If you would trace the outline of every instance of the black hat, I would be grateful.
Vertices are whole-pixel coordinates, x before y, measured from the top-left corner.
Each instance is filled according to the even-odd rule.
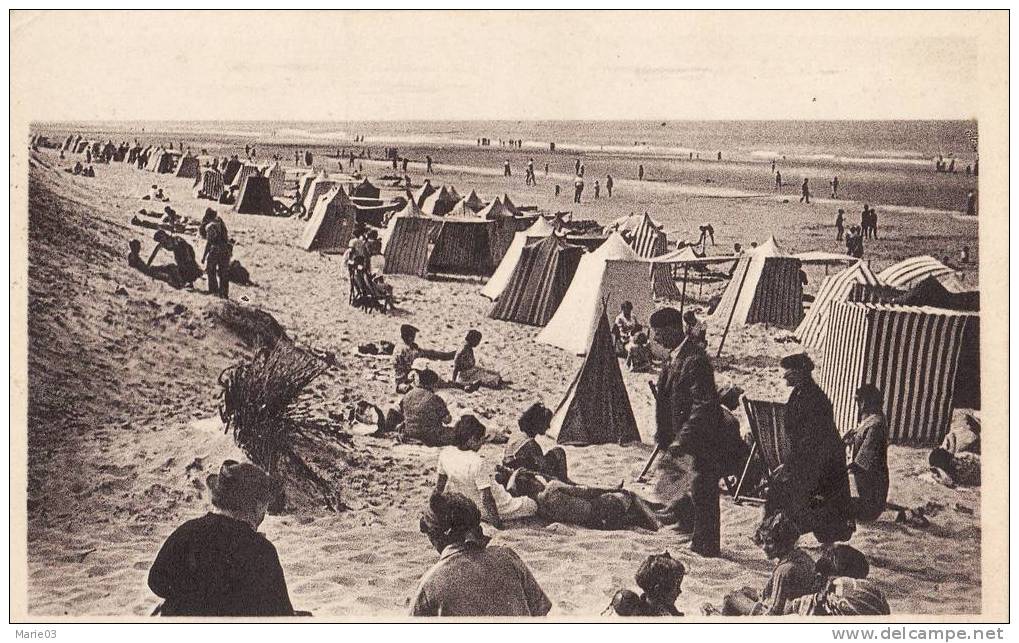
[[[666,307],[656,311],[649,317],[649,325],[653,328],[676,327],[682,327],[683,321],[681,313],[673,307]]]
[[[203,221],[211,221],[217,214],[215,210],[211,208],[207,208],[203,217]]]
[[[783,357],[780,361],[780,367],[787,369],[794,369],[799,370],[812,371],[814,367],[814,363],[806,353],[796,353]]]

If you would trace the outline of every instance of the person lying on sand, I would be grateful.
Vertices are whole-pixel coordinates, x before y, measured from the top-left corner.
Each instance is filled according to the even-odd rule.
[[[161,249],[167,249],[173,253],[176,266],[183,285],[187,287],[193,287],[194,281],[204,273],[197,262],[193,247],[183,238],[169,234],[163,230],[157,230],[153,238],[157,243],[145,265],[150,266]]]
[[[769,559],[775,559],[777,563],[766,585],[760,593],[748,586],[724,596],[721,614],[727,616],[756,615],[784,615],[787,602],[813,592],[815,563],[805,551],[797,547],[800,530],[794,522],[779,512],[764,519],[755,532],[754,539]],[[701,611],[706,615],[717,614],[719,610],[710,604],[704,604]]]
[[[864,555],[851,546],[840,544],[827,550],[815,564],[814,592],[789,601],[784,610],[784,614],[849,616],[858,615],[890,615],[890,609],[882,589],[877,583],[866,579],[869,573],[869,565]]]
[[[498,528],[502,528],[504,520],[514,520],[534,516],[537,512],[537,504],[530,498],[513,496],[501,485],[493,481],[493,472],[486,464],[485,460],[478,451],[485,441],[485,427],[473,416],[469,415],[461,418],[454,429],[454,445],[441,448],[438,458],[438,476],[433,494],[440,494],[447,490],[461,493],[477,504],[482,510],[482,519]]]
[[[635,581],[643,593],[639,596],[628,590],[621,590],[614,596],[610,607],[617,616],[684,616],[675,606],[675,601],[682,592],[681,587],[686,571],[682,562],[675,559],[667,552],[651,555],[643,561],[635,575]]]
[[[659,526],[652,510],[643,499],[632,492],[620,488],[608,489],[568,484],[554,479],[543,479],[533,472],[525,469],[518,469],[512,473],[506,486],[510,494],[518,497],[525,496],[533,499],[537,506],[537,515],[548,521],[576,525],[593,529],[612,530],[640,527],[651,530],[657,530]]]
[[[517,421],[521,432],[512,435],[505,448],[502,464],[508,469],[526,469],[569,484],[567,460],[565,450],[557,445],[545,453],[536,439],[537,435],[544,435],[549,428],[553,413],[541,403],[535,403],[523,412]]]
[[[262,522],[270,504],[281,493],[278,484],[254,464],[226,460],[218,473],[207,477],[207,484],[214,510],[202,517],[187,521],[173,532],[162,546],[149,572],[148,583],[150,589],[165,600],[156,611],[162,616],[287,616],[298,615],[292,607],[283,571],[275,547],[257,529]]]
[[[481,386],[497,389],[502,387],[504,383],[500,374],[496,371],[483,368],[477,365],[474,353],[474,349],[478,347],[482,339],[482,334],[475,328],[466,333],[464,344],[454,358],[454,365],[452,381],[459,384]]]
[[[414,362],[419,358],[444,361],[454,360],[455,352],[439,351],[418,346],[416,339],[420,330],[411,324],[402,324],[400,331],[401,338],[403,345],[394,358],[393,364],[397,393],[405,393],[413,387],[412,377]],[[477,388],[472,385],[451,385],[459,388],[463,388],[469,392]],[[442,386],[443,382],[437,381],[436,386]],[[452,386],[446,383],[447,387]]]
[[[476,504],[463,494],[446,492],[430,496],[428,507],[419,520],[419,528],[440,555],[440,559],[421,579],[411,603],[411,616],[441,616],[462,617],[485,616],[546,616],[553,605],[527,566],[511,548],[500,546],[491,546],[480,525],[481,514]]]
[[[176,264],[157,266],[151,266],[144,261],[140,256],[141,242],[133,238],[129,243],[128,265],[149,277],[166,283],[176,289],[182,288],[184,284],[177,267]]]

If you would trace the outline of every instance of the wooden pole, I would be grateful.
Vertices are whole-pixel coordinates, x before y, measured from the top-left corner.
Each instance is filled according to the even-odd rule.
[[[687,283],[688,272],[689,264],[684,264],[684,269],[683,284],[681,294],[681,305],[680,309],[681,317],[683,313],[685,305],[685,295]]]
[[[737,290],[733,305],[731,310],[716,354],[716,358],[720,356],[726,337],[731,325],[732,320],[734,316],[736,306],[738,303],[750,266],[748,265],[741,278],[740,284]]]

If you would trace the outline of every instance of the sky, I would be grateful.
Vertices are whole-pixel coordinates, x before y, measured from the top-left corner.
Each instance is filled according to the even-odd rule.
[[[975,36],[990,23],[1002,24],[1002,13],[719,13],[589,12],[528,12],[14,12],[11,20],[12,100],[35,120],[147,120],[636,119],[965,119],[977,117],[980,47],[988,41]]]

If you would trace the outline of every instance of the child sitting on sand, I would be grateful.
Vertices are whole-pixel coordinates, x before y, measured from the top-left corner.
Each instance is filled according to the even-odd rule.
[[[643,332],[637,332],[634,336],[632,341],[627,347],[627,354],[626,365],[630,372],[643,373],[650,372],[652,367],[652,353],[650,348],[647,343],[647,335]]]
[[[681,586],[686,570],[682,562],[674,559],[667,551],[661,554],[654,554],[645,559],[636,573],[635,580],[643,593],[639,596],[628,590],[620,590],[613,598],[611,608],[618,616],[684,616],[675,608],[675,602],[681,592]]]
[[[825,615],[842,616],[873,615],[889,615],[890,609],[882,589],[875,581],[865,580],[869,572],[869,565],[864,555],[851,546],[839,544],[826,551],[815,565],[815,583],[814,592],[787,602],[784,613],[789,614],[821,616]]]
[[[433,494],[441,494],[447,490],[460,493],[471,499],[481,509],[482,519],[500,529],[504,521],[529,517],[537,514],[537,504],[529,497],[513,497],[500,485],[493,482],[493,471],[489,470],[484,459],[478,452],[485,440],[485,427],[471,415],[462,417],[455,428],[455,446],[448,446],[440,450],[438,458],[438,476]]]
[[[478,331],[473,329],[467,332],[464,344],[454,358],[454,366],[452,379],[454,383],[467,385],[482,386],[495,389],[501,388],[503,384],[502,376],[496,371],[483,368],[477,365],[473,349],[480,345],[482,334]]]
[[[725,616],[756,615],[781,615],[785,613],[786,605],[790,600],[813,593],[815,563],[806,552],[796,546],[800,531],[797,525],[782,513],[778,512],[764,519],[754,535],[754,540],[762,549],[767,557],[777,561],[771,576],[760,594],[748,586],[724,596],[721,614]],[[710,604],[705,604],[701,611],[706,615],[717,614],[719,610]]]
[[[535,437],[545,434],[549,428],[553,413],[541,403],[535,403],[523,412],[517,422],[521,432],[511,436],[505,448],[502,466],[511,469],[527,469],[548,477],[569,483],[567,462],[565,450],[557,445],[545,453]]]

